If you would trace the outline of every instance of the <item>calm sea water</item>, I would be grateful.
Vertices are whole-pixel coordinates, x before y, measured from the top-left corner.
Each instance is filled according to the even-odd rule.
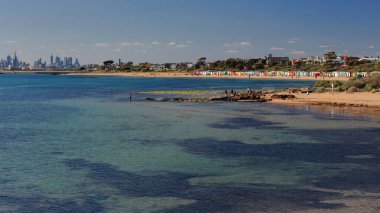
[[[314,82],[271,80],[165,79],[33,75],[0,75],[0,212],[264,212],[289,212],[310,209],[340,209],[344,204],[323,202],[339,198],[342,190],[354,190],[380,193],[380,125],[377,118],[350,114],[343,108],[322,108],[281,106],[264,103],[164,103],[137,101],[129,102],[129,92],[133,91],[133,100],[140,100],[147,96],[135,92],[154,90],[213,90],[257,88],[269,87],[280,88],[307,86]]]

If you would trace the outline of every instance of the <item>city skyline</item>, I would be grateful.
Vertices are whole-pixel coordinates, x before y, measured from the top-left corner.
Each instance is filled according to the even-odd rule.
[[[2,2],[3,11],[0,16],[4,20],[12,20],[12,24],[0,36],[0,53],[4,54],[16,51],[21,58],[30,63],[40,56],[49,56],[53,51],[58,55],[70,55],[75,58],[80,58],[83,64],[98,63],[110,59],[116,60],[120,58],[124,61],[163,63],[168,62],[194,61],[203,55],[211,60],[231,58],[251,58],[262,57],[270,53],[277,56],[303,57],[323,55],[326,51],[333,50],[340,54],[364,56],[380,56],[380,44],[378,38],[380,30],[376,27],[380,16],[377,12],[380,8],[380,3],[374,0],[358,1],[353,0],[343,1],[319,1],[318,5],[299,0],[283,1],[272,0],[267,2],[242,0],[222,0],[217,2],[205,1],[176,1],[172,0],[150,1],[122,1],[116,0],[109,2],[100,0],[90,1],[54,1],[40,0],[34,1],[16,0],[11,2]],[[14,4],[20,5],[17,13],[11,10]]]
[[[76,57],[74,61],[72,56],[65,56],[61,58],[61,57],[57,55],[54,59],[53,54],[50,55],[50,59],[49,64],[47,61],[40,57],[36,59],[33,63],[27,61],[23,61],[22,59],[17,56],[17,52],[15,50],[13,57],[9,54],[4,58],[0,57],[0,69],[7,70],[28,70],[32,68],[33,69],[53,69],[76,68],[80,68],[80,63],[78,57],[77,59]]]

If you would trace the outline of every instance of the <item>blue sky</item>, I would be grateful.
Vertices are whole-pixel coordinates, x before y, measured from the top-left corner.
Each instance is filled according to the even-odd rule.
[[[0,35],[0,57],[4,58],[8,54],[17,51],[19,56],[30,63],[39,57],[47,61],[50,54],[54,55],[79,57],[82,63],[99,63],[107,59],[141,62],[169,62],[194,61],[203,55],[210,60],[238,57],[244,58],[261,57],[270,53],[277,55],[287,55],[291,57],[304,57],[312,55],[322,55],[325,51],[334,50],[341,54],[376,56],[380,55],[380,0],[321,0],[317,1],[299,0],[148,0],[0,0],[0,17],[2,29]]]

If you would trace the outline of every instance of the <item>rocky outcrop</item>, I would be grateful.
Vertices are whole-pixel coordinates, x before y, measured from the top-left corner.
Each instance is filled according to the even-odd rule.
[[[294,99],[297,98],[293,95],[289,94],[290,95],[284,94],[280,94],[282,95],[276,94],[275,94],[271,96],[271,99],[280,99],[284,100],[289,99]]]
[[[241,95],[233,95],[229,96],[211,97],[210,98],[204,97],[195,97],[189,98],[177,97],[173,98],[169,97],[163,98],[158,101],[165,102],[266,102],[270,100],[266,99],[264,94],[243,94]],[[157,101],[156,99],[152,98],[145,98],[145,101]]]

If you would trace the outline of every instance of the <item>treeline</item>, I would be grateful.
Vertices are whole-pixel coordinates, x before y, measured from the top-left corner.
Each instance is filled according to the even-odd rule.
[[[295,71],[330,72],[336,71],[359,72],[365,72],[380,71],[380,61],[367,61],[349,60],[346,66],[339,65],[335,64],[317,64],[295,63],[294,65],[284,66],[277,65],[273,66],[268,66],[265,59],[250,59],[246,60],[237,58],[232,58],[225,60],[218,60],[214,62],[210,62],[208,66],[203,68],[209,70],[216,70],[220,71],[227,70],[236,70],[240,71],[249,70],[256,70],[260,71],[264,70],[269,71]],[[202,67],[198,64],[197,64],[196,68],[198,69]]]
[[[325,72],[341,71],[354,72],[363,72],[380,71],[380,61],[367,61],[349,60],[346,66],[335,64],[309,64],[297,62],[294,65],[284,66],[277,65],[273,66],[268,66],[265,59],[248,59],[230,58],[226,60],[219,60],[207,63],[199,61],[193,66],[188,67],[189,63],[176,63],[152,64],[147,62],[143,63],[135,64],[132,62],[128,62],[116,67],[112,60],[104,62],[104,66],[101,66],[100,69],[105,70],[134,71],[152,71],[167,70],[186,71],[190,71],[198,69],[222,71],[226,70],[245,71],[253,70],[264,71],[262,70],[271,71],[302,71]]]
[[[265,68],[266,60],[264,59],[247,59],[247,60],[236,58],[229,58],[231,59],[223,60],[218,60],[214,62],[209,63],[209,65],[206,69],[215,70],[261,70]]]

